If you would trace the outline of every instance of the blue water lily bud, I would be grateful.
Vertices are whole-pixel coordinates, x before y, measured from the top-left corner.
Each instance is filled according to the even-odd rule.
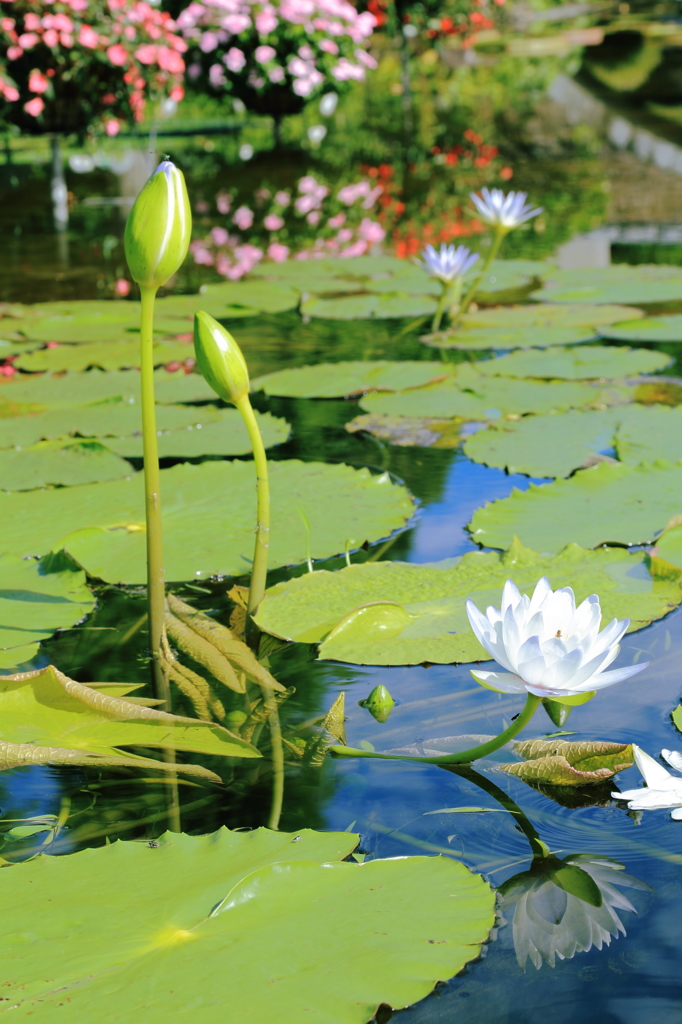
[[[375,687],[367,698],[359,702],[360,706],[365,707],[376,720],[381,723],[387,721],[392,710],[395,705],[395,702],[387,688],[381,684]]]
[[[171,161],[165,160],[158,166],[137,197],[127,220],[125,232],[125,254],[133,279],[143,288],[156,289],[164,285],[179,268],[187,255],[191,234],[192,221],[189,200],[183,174]]]
[[[248,369],[240,348],[230,333],[216,320],[204,311],[200,311],[195,315],[194,326],[194,344],[197,362],[201,373],[207,382],[220,398],[236,405],[240,399],[249,393],[250,385]]]

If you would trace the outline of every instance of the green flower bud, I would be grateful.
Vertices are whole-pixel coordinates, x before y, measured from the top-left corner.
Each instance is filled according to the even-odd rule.
[[[125,231],[125,254],[133,279],[143,288],[156,289],[165,284],[179,268],[186,257],[190,241],[192,221],[188,196],[182,172],[171,161],[163,161],[149,179],[135,201],[128,218]]]
[[[375,687],[367,698],[359,702],[359,705],[366,708],[378,722],[382,723],[387,721],[392,710],[395,705],[395,702],[387,688],[381,684]]]
[[[217,321],[205,311],[200,311],[195,315],[194,326],[194,343],[196,358],[200,371],[207,382],[220,398],[236,405],[240,399],[249,393],[250,385],[248,369],[242,352],[230,333]]]

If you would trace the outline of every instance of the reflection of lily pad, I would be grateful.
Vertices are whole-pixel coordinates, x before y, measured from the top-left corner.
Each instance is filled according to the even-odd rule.
[[[53,485],[73,485],[121,478],[131,474],[132,470],[130,464],[96,440],[71,440],[47,441],[25,448],[0,449],[0,485],[4,491],[18,491]]]
[[[158,441],[159,458],[190,458],[213,455],[232,456],[248,454],[252,451],[252,445],[245,425],[240,413],[235,409],[224,409],[208,423],[199,422],[180,429],[159,432]],[[268,413],[255,413],[265,448],[280,444],[288,439],[290,428],[287,422]],[[119,437],[106,440],[107,448],[126,458],[135,457],[141,458],[143,454],[142,438],[140,434],[133,437]]]
[[[672,358],[664,353],[650,350],[599,346],[585,346],[577,348],[547,348],[542,351],[531,350],[515,353],[477,363],[477,369],[481,374],[514,377],[547,378],[560,378],[574,380],[623,377],[655,372],[664,368],[672,362]]]
[[[622,264],[601,268],[558,270],[534,296],[543,301],[566,303],[581,303],[650,304],[682,300],[682,272],[679,267],[660,265],[643,265],[631,266]]]
[[[469,527],[475,541],[489,547],[505,549],[516,535],[526,544],[532,543],[544,551],[558,550],[571,540],[586,547],[594,547],[602,543],[643,544],[653,541],[672,516],[682,511],[682,465],[662,461],[634,467],[618,463],[603,463],[581,471],[571,478],[541,485],[531,484],[527,491],[514,490],[509,497],[489,503],[475,512]]]
[[[466,599],[472,599],[479,607],[498,605],[505,580],[512,577],[522,591],[531,593],[538,578],[546,574],[554,588],[572,586],[579,601],[595,592],[599,593],[605,619],[630,617],[633,631],[662,616],[682,600],[678,573],[672,572],[670,578],[652,577],[646,553],[617,550],[586,551],[572,544],[555,556],[537,554],[515,542],[506,554],[471,552],[459,559],[426,565],[384,562],[354,565],[333,573],[320,571],[275,585],[267,593],[256,617],[260,628],[277,636],[306,643],[321,642],[320,657],[364,664],[414,664],[423,662],[448,663],[488,658],[469,628],[465,607]]]
[[[601,741],[591,742],[551,740],[529,740],[515,743],[513,749],[524,761],[520,763],[497,765],[498,769],[530,782],[567,786],[576,786],[599,783],[632,766],[634,759],[631,745]]]
[[[281,370],[256,379],[252,383],[252,391],[262,390],[268,395],[303,398],[328,398],[343,397],[375,390],[397,391],[405,388],[418,387],[448,375],[449,369],[444,363],[411,361],[395,362],[381,360],[332,363],[326,363]]]
[[[37,652],[40,641],[49,637],[57,630],[71,628],[94,608],[94,599],[86,586],[84,573],[61,560],[46,560],[39,562],[6,554],[0,556],[0,667],[9,668],[28,662]]]
[[[5,991],[19,1017],[52,1022],[66,1003],[72,1019],[129,1022],[145,1015],[163,1019],[189,1020],[199,1015],[203,1024],[221,1024],[228,1018],[252,1024],[275,1020],[283,1024],[330,1020],[337,1024],[366,1024],[381,1003],[402,1007],[425,997],[439,980],[449,978],[477,955],[494,921],[494,893],[482,879],[451,858],[417,856],[357,864],[340,862],[357,842],[357,836],[341,834],[231,833],[224,830],[202,838],[167,833],[152,850],[147,844],[122,842],[61,857],[42,857],[4,870],[5,959],[22,943],[22,956]],[[31,920],[30,942],[26,940],[26,920]],[[153,1006],[150,1011],[150,978],[153,982]]]
[[[502,327],[472,328],[454,328],[421,336],[419,340],[427,346],[439,349],[485,350],[527,348],[531,346],[538,348],[561,345],[573,345],[591,341],[595,336],[595,329],[588,327],[549,327],[506,328]]]
[[[137,341],[108,343],[104,342],[73,345],[60,345],[56,348],[42,349],[23,356],[16,360],[15,365],[23,370],[32,372],[41,371],[57,372],[86,370],[90,367],[98,367],[105,370],[113,370],[129,367],[140,367],[140,347]],[[154,343],[154,362],[156,366],[174,362],[180,362],[188,358],[194,358],[194,351],[191,342],[170,341]]]
[[[602,327],[599,332],[603,337],[629,341],[674,342],[682,341],[682,314],[646,318],[641,320],[621,322]]]
[[[379,414],[364,414],[356,417],[344,426],[349,433],[364,431],[397,446],[408,447],[456,448],[461,441],[460,430],[462,421],[458,419],[413,418],[404,416],[391,416]]]
[[[92,575],[110,582],[141,583],[145,580],[145,548],[142,477],[72,488],[0,495],[4,547],[18,554],[43,553],[61,544]],[[270,469],[273,506],[270,551],[270,567],[301,563],[307,558],[306,530],[301,510],[310,524],[310,553],[315,560],[344,552],[348,539],[376,541],[403,527],[412,514],[414,505],[404,487],[392,484],[387,474],[373,477],[366,469],[356,470],[343,464],[329,465],[292,460],[272,463]],[[240,575],[250,571],[256,499],[253,463],[212,461],[196,465],[185,463],[161,472],[161,497],[164,525],[166,573],[168,580],[186,580],[220,573]]]

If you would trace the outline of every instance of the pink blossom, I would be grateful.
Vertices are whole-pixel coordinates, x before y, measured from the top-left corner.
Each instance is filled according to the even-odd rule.
[[[200,49],[205,53],[211,52],[218,47],[219,41],[215,32],[207,31],[202,34],[200,42]]]
[[[8,59],[11,61],[18,59],[23,55],[24,51],[20,46],[9,46],[7,53]]]
[[[280,66],[276,66],[268,71],[268,77],[271,82],[277,84],[283,82],[285,78],[285,74],[284,69]]]
[[[216,197],[216,207],[221,214],[226,215],[229,211],[231,207],[231,196],[226,193],[218,193]]]
[[[237,35],[249,28],[251,24],[251,19],[246,15],[234,14],[226,17],[222,20],[221,24],[230,34]]]
[[[59,41],[59,35],[57,31],[53,29],[49,29],[43,33],[43,41],[48,47],[52,48],[56,47]]]
[[[265,64],[272,60],[276,55],[276,51],[272,46],[266,45],[261,45],[256,48],[254,55],[257,62],[261,64]]]
[[[241,231],[247,230],[252,226],[254,217],[253,211],[242,204],[235,212],[233,217],[233,221]]]
[[[183,99],[185,95],[185,91],[182,85],[175,85],[170,92],[170,98],[179,103]]]
[[[315,194],[320,187],[316,179],[311,175],[306,175],[300,179],[298,185],[299,191],[303,194]]]
[[[267,6],[262,9],[255,17],[256,30],[262,35],[266,35],[275,30],[279,22],[274,12],[274,8]]]
[[[316,210],[309,213],[306,218],[307,222],[311,225],[314,226],[318,224],[320,219],[320,212]]]
[[[209,80],[211,85],[215,88],[225,85],[226,81],[223,69],[221,65],[216,63],[211,66],[209,70]]]
[[[380,184],[373,189],[367,191],[366,197],[361,205],[362,209],[368,210],[372,208],[384,190]]]
[[[367,196],[370,191],[369,185],[365,182],[360,182],[355,184],[345,186],[339,190],[337,197],[339,201],[349,206],[356,202],[357,199],[364,196]]]
[[[115,294],[122,297],[126,297],[130,293],[131,287],[130,282],[124,278],[120,278],[115,282],[114,289]]]
[[[135,51],[135,57],[141,64],[150,65],[156,62],[157,54],[157,47],[152,44],[147,44],[140,47]]]
[[[377,222],[365,217],[361,222],[358,229],[358,235],[363,239],[370,243],[380,243],[385,237],[386,233],[382,226]]]
[[[376,60],[365,50],[359,48],[355,50],[355,56],[359,63],[363,64],[370,69],[376,69],[378,65]]]
[[[125,49],[119,44],[114,44],[107,49],[106,53],[111,63],[116,66],[124,66],[128,61],[128,55]]]
[[[314,52],[309,45],[305,44],[299,48],[298,53],[301,58],[306,61],[313,61],[315,56]]]
[[[24,16],[24,26],[26,30],[33,31],[37,31],[43,26],[40,18],[37,14],[29,12]],[[4,31],[11,31],[14,27],[15,23],[14,19],[4,18],[2,21],[2,27]]]
[[[38,70],[35,69],[31,71],[29,78],[28,87],[29,91],[41,94],[47,91],[49,83],[47,77]]]
[[[22,33],[18,39],[19,46],[25,50],[33,48],[38,43],[39,39],[38,35],[35,33]]]
[[[288,257],[290,253],[290,249],[285,245],[277,243],[273,243],[268,247],[267,252],[268,257],[275,262],[280,263],[285,261]]]
[[[229,71],[233,73],[240,73],[246,64],[246,58],[243,52],[239,48],[233,47],[228,51],[223,59]]]
[[[349,228],[344,228],[339,231],[336,237],[339,243],[344,244],[352,239],[353,235],[353,231]]]
[[[363,80],[365,76],[364,68],[353,64],[344,57],[342,57],[332,70],[332,75],[339,81],[344,81],[352,79],[357,80]]]
[[[93,30],[90,26],[84,24],[81,26],[78,39],[79,44],[87,48],[95,49],[98,45],[99,41],[98,33]]]
[[[327,223],[330,228],[336,229],[342,227],[346,220],[346,214],[342,212],[330,218]]]
[[[18,90],[12,86],[4,84],[3,89],[3,94],[5,98],[9,102],[14,102],[18,100],[20,95]]]
[[[191,242],[189,249],[196,264],[211,266],[214,261],[213,256],[206,246],[204,242],[199,241]]]
[[[339,253],[340,258],[348,258],[362,256],[366,251],[368,247],[368,243],[363,240],[358,240],[352,245],[341,251]]]
[[[279,216],[277,214],[271,213],[264,218],[264,225],[267,231],[276,231],[280,229],[284,226],[284,220]]]
[[[42,112],[44,108],[44,101],[38,96],[25,104],[23,109],[29,114],[34,117],[38,117]]]
[[[214,227],[211,231],[211,237],[216,246],[224,246],[229,241],[229,234],[226,229],[219,227]]]
[[[68,48],[72,48],[74,44],[74,37],[70,34],[61,32],[60,37],[60,41],[62,45]]]
[[[185,63],[183,59],[176,50],[166,46],[162,45],[158,47],[157,56],[157,61],[160,68],[172,74],[181,74],[185,68]]]
[[[279,206],[285,207],[289,205],[291,200],[289,193],[283,191],[279,191],[275,193],[274,200]]]
[[[333,55],[338,54],[339,50],[338,46],[333,40],[329,39],[322,39],[318,44],[320,49],[324,51]]]
[[[110,119],[105,122],[105,131],[107,136],[112,137],[116,136],[120,130],[120,123],[114,119]]]
[[[72,21],[66,14],[59,13],[54,16],[52,27],[62,32],[72,33],[74,26]]]

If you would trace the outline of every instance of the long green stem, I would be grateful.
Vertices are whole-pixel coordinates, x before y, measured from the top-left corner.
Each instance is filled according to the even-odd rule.
[[[479,274],[474,280],[463,301],[459,311],[458,316],[462,316],[468,309],[483,279],[491,264],[497,255],[502,241],[505,236],[506,232],[497,228],[491,248]]]
[[[256,536],[247,610],[247,639],[257,633],[253,618],[265,592],[267,572],[270,522],[270,497],[267,459],[260,431],[247,393],[237,403],[237,407],[247,427],[253,451],[256,472],[257,508]]]
[[[358,758],[373,758],[445,765],[452,764],[468,764],[489,754],[502,747],[519,733],[531,719],[541,702],[541,698],[528,693],[522,712],[505,731],[488,742],[461,752],[431,757],[383,754],[341,745],[336,745],[329,748],[330,754],[335,757]]]
[[[451,282],[445,281],[441,281],[441,293],[434,316],[431,327],[431,331],[435,332],[439,330],[444,310],[445,310],[447,299],[451,286]]]
[[[269,690],[265,696],[269,712],[268,722],[271,736],[273,772],[273,788],[270,815],[268,822],[268,828],[278,830],[282,808],[284,789],[284,766],[283,749],[280,724],[277,706],[272,690]]]
[[[141,356],[141,388],[146,526],[147,572],[147,593],[150,643],[154,682],[157,699],[163,700],[166,710],[170,710],[170,691],[162,660],[162,642],[164,635],[165,595],[165,580],[163,560],[160,486],[154,387],[153,324],[156,289],[141,287],[141,323],[140,334]]]
[[[497,800],[508,812],[514,816],[519,827],[529,841],[534,856],[545,856],[546,848],[542,843],[537,831],[524,812],[512,798],[492,781],[473,769],[469,765],[443,766],[451,772],[469,780]]]

